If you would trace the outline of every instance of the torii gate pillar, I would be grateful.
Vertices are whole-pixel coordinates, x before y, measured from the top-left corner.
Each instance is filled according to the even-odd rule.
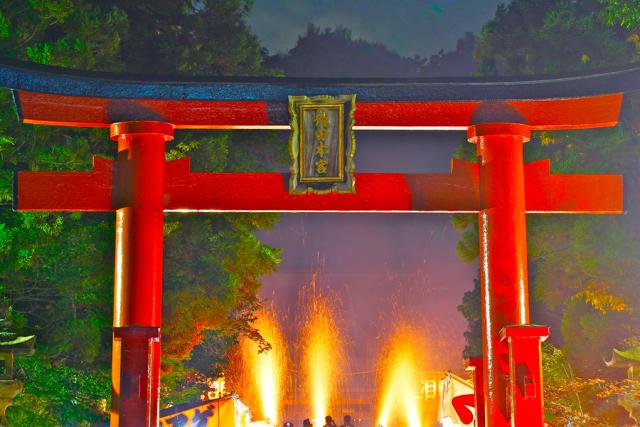
[[[163,122],[134,121],[111,124],[111,138],[118,142],[117,171],[115,175],[114,190],[117,194],[116,229],[112,371],[112,394],[111,427],[156,427],[159,421],[160,334],[162,307],[162,283],[165,143],[173,138],[173,125]]]
[[[514,123],[485,123],[470,126],[468,132],[469,141],[476,144],[480,167],[480,210],[478,214],[480,249],[480,271],[483,341],[483,367],[485,403],[485,427],[505,427],[511,425],[511,405],[509,401],[516,394],[509,390],[510,367],[509,347],[500,337],[501,329],[511,325],[526,325],[530,321],[529,312],[524,164],[523,159],[523,146],[530,138],[530,129],[527,125]],[[543,422],[541,418],[526,425],[541,427]],[[542,408],[541,392],[536,396]],[[540,383],[539,371],[536,383]]]
[[[625,93],[639,91],[640,67],[557,78],[530,77],[502,82],[480,80],[448,82],[438,81],[303,81],[295,79],[251,79],[140,81],[30,66],[0,61],[0,87],[11,88],[23,123],[82,127],[111,127],[111,136],[118,141],[118,161],[95,158],[92,172],[18,172],[13,203],[19,211],[117,211],[114,323],[112,427],[158,425],[161,315],[163,211],[191,212],[252,211],[283,212],[313,211],[478,213],[479,223],[483,335],[482,381],[486,407],[485,427],[542,427],[542,384],[540,372],[540,342],[548,335],[548,328],[529,325],[525,213],[618,214],[623,212],[623,181],[620,175],[551,174],[549,160],[523,164],[523,144],[529,140],[531,130],[589,129],[616,126]],[[288,174],[271,173],[219,173],[191,172],[188,158],[164,162],[165,142],[173,137],[173,127],[187,129],[288,129],[287,98],[299,94],[338,96],[346,93],[358,96],[359,104],[354,116],[358,129],[468,130],[468,139],[477,145],[479,163],[455,160],[449,174],[356,174],[357,193],[292,194],[287,190]],[[160,118],[163,122],[146,121],[151,117]]]

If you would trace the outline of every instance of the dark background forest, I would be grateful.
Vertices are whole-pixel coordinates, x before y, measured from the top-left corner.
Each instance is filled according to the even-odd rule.
[[[583,71],[632,63],[640,59],[640,0],[516,0],[497,8],[494,18],[485,24],[479,34],[463,34],[454,50],[425,57],[403,57],[383,45],[353,38],[350,29],[309,27],[289,52],[274,54],[265,50],[246,22],[252,3],[241,0],[178,1],[74,0],[10,0],[0,3],[0,56],[73,69],[149,74],[350,77],[404,77],[518,75]],[[20,169],[57,171],[90,170],[92,154],[114,158],[115,148],[105,130],[84,130],[19,124],[9,90],[0,91],[0,308],[6,330],[24,335],[37,334],[37,354],[19,360],[19,375],[26,388],[8,412],[10,425],[86,425],[107,421],[110,402],[110,359],[113,286],[114,218],[110,214],[16,213],[11,208],[13,171]],[[574,426],[611,426],[621,420],[617,400],[638,394],[638,385],[619,382],[624,373],[604,368],[602,358],[616,348],[640,352],[640,262],[640,207],[638,177],[640,125],[637,101],[633,96],[624,104],[622,125],[612,129],[572,132],[538,132],[525,148],[527,161],[551,157],[553,173],[624,173],[627,214],[622,217],[596,216],[560,217],[543,221],[534,215],[528,218],[530,286],[535,321],[550,324],[556,332],[551,343],[544,347],[548,417],[559,424],[571,419]],[[205,389],[207,380],[224,367],[228,351],[242,334],[260,339],[250,325],[262,303],[258,295],[263,276],[276,270],[282,253],[260,242],[254,233],[272,226],[279,219],[273,214],[216,214],[180,216],[166,215],[163,323],[163,405],[193,400]],[[288,161],[286,136],[267,132],[178,132],[166,156],[171,159],[190,156],[197,171],[262,171],[282,168]],[[467,293],[459,307],[469,323],[465,356],[479,356],[479,294],[477,281],[474,290]],[[460,236],[457,253],[466,262],[475,262],[479,253],[475,217],[459,214],[451,219]],[[457,157],[473,158],[472,146],[461,141]]]

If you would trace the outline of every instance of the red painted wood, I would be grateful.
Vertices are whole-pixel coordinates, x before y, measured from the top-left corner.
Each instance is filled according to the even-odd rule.
[[[17,196],[14,195],[14,202],[19,210],[30,211],[113,211],[112,201],[112,161],[104,158],[93,157],[93,172],[32,172],[20,171],[17,175]]]
[[[543,396],[541,344],[549,335],[549,328],[545,326],[524,325],[522,326],[510,326],[503,329],[500,334],[502,342],[508,344],[509,358],[509,401],[508,401],[511,426],[526,427],[544,427],[544,403]]]
[[[525,189],[526,199],[525,203],[527,213],[585,213],[594,214],[623,213],[623,176],[614,174],[550,174],[550,161],[548,159],[525,164]]]
[[[542,100],[519,100],[507,101],[504,103],[512,107],[520,113],[532,130],[542,130],[583,129],[608,127],[617,125],[623,98],[623,94],[612,94],[582,98],[577,98]]]
[[[357,102],[355,113],[355,126],[390,127],[419,127],[423,126],[446,127],[464,127],[470,124],[475,109],[480,105],[480,101],[470,101],[466,102]]]
[[[451,174],[412,175],[390,174],[356,174],[356,194],[289,195],[286,176],[279,174],[222,174],[190,173],[188,160],[164,163],[164,142],[172,137],[174,127],[212,129],[288,127],[286,98],[273,104],[261,101],[206,101],[100,98],[46,94],[17,90],[21,118],[27,123],[88,127],[111,127],[112,135],[119,141],[118,170],[107,161],[96,160],[93,173],[22,173],[18,175],[17,205],[19,210],[117,210],[116,263],[115,280],[112,426],[157,425],[158,413],[162,271],[162,230],[164,210],[348,211],[479,212],[479,221],[484,360],[482,368],[486,427],[520,426],[537,427],[543,425],[539,335],[522,328],[529,323],[525,212],[618,213],[622,211],[622,177],[613,175],[550,175],[548,161],[523,165],[522,146],[532,130],[576,129],[606,127],[617,124],[623,97],[622,93],[576,98],[531,100],[518,99],[484,102],[479,100],[412,102],[360,102],[356,110],[356,127],[379,129],[469,129],[469,139],[478,145],[480,165],[454,161]],[[136,119],[152,121],[113,124],[115,121]],[[151,334],[138,336],[139,329]],[[509,384],[511,397],[504,395]]]
[[[210,101],[182,101],[178,102],[163,100],[138,100],[140,104],[154,111],[158,111],[169,117],[179,117],[183,120],[176,126],[182,128],[208,128],[207,120],[212,120],[219,127],[224,128],[238,126],[259,126],[269,122],[267,111],[267,103],[263,101],[216,101],[215,107],[211,109]]]
[[[160,361],[156,360],[159,356],[159,328],[151,327],[130,326],[113,329],[113,347],[115,364],[112,369],[116,370],[118,375],[113,377],[113,402],[111,410],[111,426],[144,426],[153,425],[153,419],[159,419],[154,414],[158,406],[154,400],[159,386],[159,371]]]
[[[157,426],[159,418],[159,396],[160,352],[159,329],[161,325],[162,307],[163,213],[164,193],[165,141],[173,138],[173,127],[167,123],[157,122],[124,122],[111,125],[111,137],[118,142],[118,172],[113,182],[118,194],[116,217],[116,230],[114,300],[114,330],[122,332],[114,335],[114,348],[119,350],[121,354],[113,357],[112,379],[113,385],[111,427]],[[126,332],[139,330],[153,332],[155,336],[141,336]]]
[[[509,352],[506,343],[500,340],[499,332],[504,326],[528,324],[525,212],[589,213],[622,213],[622,177],[618,175],[551,175],[548,160],[524,165],[522,159],[522,145],[531,129],[526,125],[509,123],[475,125],[469,129],[469,139],[477,144],[481,161],[479,165],[458,160],[452,161],[452,174],[356,174],[356,194],[292,195],[288,193],[288,176],[276,173],[191,173],[188,159],[164,162],[164,142],[172,137],[173,126],[160,122],[126,122],[111,126],[112,135],[119,143],[118,168],[113,168],[110,160],[95,159],[93,172],[22,172],[18,173],[17,204],[18,210],[60,210],[117,211],[116,262],[114,312],[114,328],[125,330],[142,326],[159,330],[161,317],[162,255],[163,210],[198,211],[328,211],[479,212],[484,341],[484,366],[485,426],[508,426],[509,414],[505,393],[509,371]],[[120,414],[136,414],[143,409],[151,426],[157,420],[160,348],[159,338],[149,338],[147,347],[137,341],[129,343],[123,338],[114,339],[112,425],[140,425],[120,418]],[[146,374],[143,394],[131,394],[131,387],[120,387]],[[126,352],[137,359],[123,365],[122,356]]]
[[[478,165],[453,159],[451,174],[356,174],[356,194],[292,195],[288,194],[288,176],[277,173],[190,173],[188,158],[166,163],[164,210],[182,210],[186,211],[209,210],[231,211],[236,210],[263,211],[359,211],[464,212],[478,212],[480,206]],[[526,208],[528,213],[623,213],[623,182],[621,175],[562,175],[550,174],[549,161],[545,160],[524,165]],[[111,160],[94,158],[94,172],[18,172],[17,208],[24,211],[112,211],[119,205],[118,191],[111,190],[112,172]]]
[[[480,272],[483,338],[483,358],[485,409],[485,427],[507,427],[511,425],[508,412],[506,390],[509,374],[507,345],[500,340],[500,330],[509,325],[520,325],[529,323],[525,195],[523,145],[530,137],[530,129],[524,125],[507,123],[503,124],[484,124],[469,128],[469,140],[476,144],[480,163],[481,210],[478,215],[480,246]]]
[[[411,194],[411,210],[425,212],[477,212],[479,205],[479,185],[478,164],[455,159],[451,160],[451,174],[408,174],[404,176]]]
[[[263,101],[175,101],[142,99],[138,100],[124,99],[92,98],[38,93],[18,90],[18,98],[22,116],[25,123],[82,127],[110,127],[114,117],[130,115],[146,115],[155,119],[174,123],[176,128],[199,128],[224,129],[236,126],[263,126],[270,125],[267,114],[267,103]]]
[[[176,128],[229,129],[239,127],[267,128],[271,126],[288,126],[286,103],[268,104],[262,101],[202,101],[182,100],[114,99],[56,95],[18,90],[18,99],[23,121],[27,123],[84,127],[108,127],[115,120],[120,120],[130,116],[172,122]],[[501,104],[497,102],[483,103],[476,100],[454,102],[443,101],[419,102],[358,102],[355,114],[355,125],[376,128],[464,128],[474,124],[474,114],[480,106]],[[502,104],[512,109],[535,130],[598,128],[617,125],[623,94],[613,94],[580,98],[537,100],[505,100]],[[274,118],[268,115],[269,107],[286,112]]]
[[[201,173],[183,173],[166,183],[168,196],[166,208],[170,210],[191,210],[303,211],[313,210],[318,211],[408,211],[411,207],[410,191],[402,174],[356,174],[356,194],[318,194],[290,195],[288,189],[288,176],[277,173],[221,173],[217,174]],[[183,166],[183,172],[187,171],[188,161],[171,162],[176,166]]]

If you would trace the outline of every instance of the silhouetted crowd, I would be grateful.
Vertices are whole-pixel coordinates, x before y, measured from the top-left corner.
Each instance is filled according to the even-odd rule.
[[[325,416],[325,423],[323,427],[337,427],[336,423],[331,416]],[[339,427],[354,427],[352,423],[352,419],[350,415],[344,415],[344,423]],[[310,420],[308,418],[303,421],[302,427],[314,427]],[[283,427],[294,427],[293,423],[288,421],[289,422],[285,422]]]

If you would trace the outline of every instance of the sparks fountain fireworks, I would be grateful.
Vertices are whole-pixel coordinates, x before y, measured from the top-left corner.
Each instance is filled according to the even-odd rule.
[[[322,425],[325,416],[331,412],[332,405],[336,405],[340,386],[340,380],[345,366],[344,347],[344,341],[336,321],[335,302],[325,294],[321,293],[317,288],[313,280],[311,285],[303,294],[302,300],[306,308],[299,335],[299,344],[301,368],[305,385],[308,392],[314,425]]]
[[[420,378],[426,367],[425,359],[427,348],[426,341],[416,329],[402,322],[393,332],[383,345],[378,367],[379,371],[378,380],[380,388],[378,414],[378,424],[387,427],[391,425],[396,426],[419,427],[423,426],[423,403],[420,394]]]
[[[263,419],[274,425],[278,425],[281,421],[283,398],[287,388],[286,375],[289,357],[287,343],[274,311],[270,310],[262,310],[258,315],[257,320],[253,325],[271,346],[269,350],[260,352],[258,344],[254,341],[247,338],[242,339],[240,345],[241,366],[237,369],[239,378],[236,382],[241,388],[243,397],[250,406],[255,419]]]

